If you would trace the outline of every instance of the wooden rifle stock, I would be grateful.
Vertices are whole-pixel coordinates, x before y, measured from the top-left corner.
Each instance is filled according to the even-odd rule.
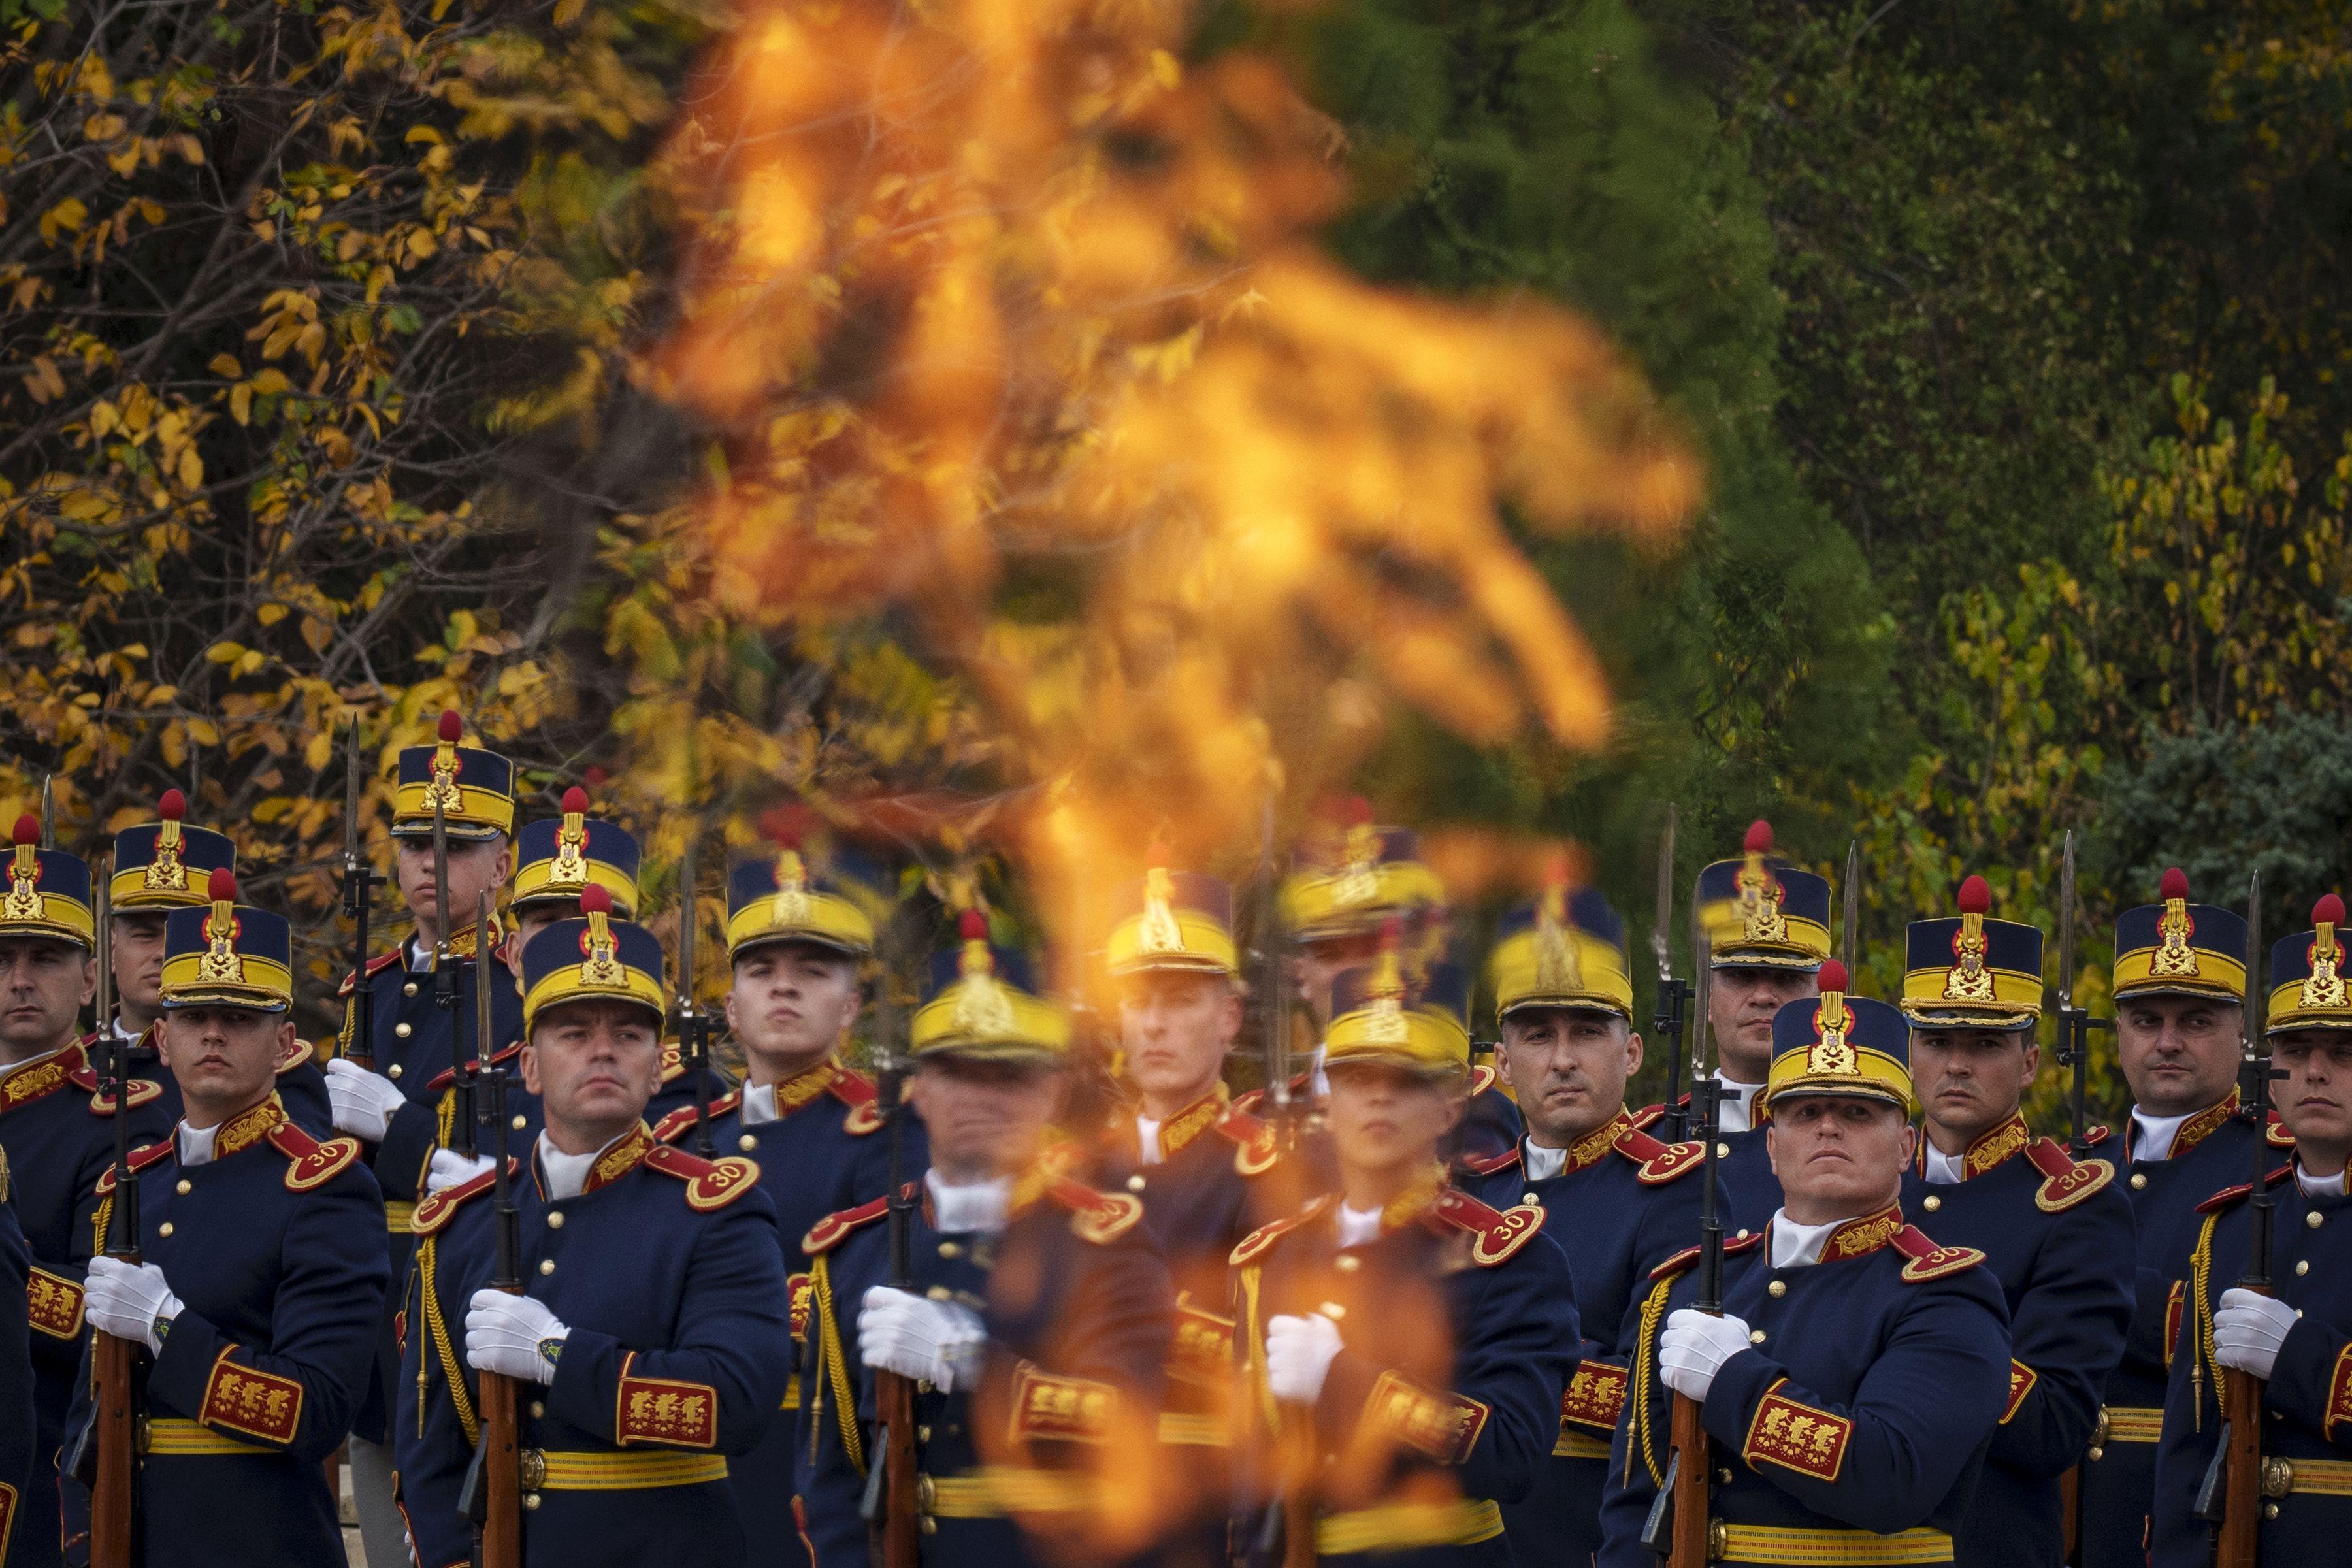
[[[520,1512],[520,1456],[516,1382],[503,1374],[481,1371],[478,1376],[478,1404],[481,1414],[478,1451],[483,1514],[478,1535],[478,1568],[521,1568]]]
[[[2226,1423],[2224,1509],[2217,1542],[2216,1568],[2255,1568],[2261,1506],[2261,1413],[2264,1383],[2237,1369],[2223,1369],[2222,1405]]]
[[[918,1568],[919,1530],[913,1384],[904,1375],[877,1368],[875,1375],[879,1449],[875,1461],[884,1468],[879,1515],[872,1532],[872,1551],[878,1568]]]
[[[1710,1441],[1703,1425],[1703,1409],[1697,1402],[1679,1394],[1673,1396],[1670,1442],[1675,1458],[1672,1484],[1674,1510],[1667,1568],[1706,1568],[1708,1562]]]

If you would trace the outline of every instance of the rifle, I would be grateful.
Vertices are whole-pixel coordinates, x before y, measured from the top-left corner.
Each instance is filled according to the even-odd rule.
[[[477,1154],[476,1100],[473,1068],[466,1054],[457,1010],[458,1006],[457,982],[449,937],[451,920],[446,839],[443,802],[436,788],[433,802],[432,841],[435,900],[440,933],[436,939],[435,956],[435,1001],[451,1017],[452,1089],[454,1106],[449,1147],[469,1158]],[[475,989],[479,993],[487,987],[481,966],[488,956],[488,928],[483,926],[476,931]],[[483,1047],[477,1042],[477,1056]]]
[[[2236,1368],[2222,1369],[2222,1422],[2213,1465],[2221,1470],[2218,1516],[2206,1510],[2215,1500],[2215,1475],[2210,1468],[2200,1496],[2200,1515],[2219,1524],[2215,1568],[2255,1568],[2261,1517],[2263,1464],[2261,1428],[2263,1381]],[[2261,942],[2260,870],[2251,879],[2248,907],[2248,947],[2241,1076],[2242,1112],[2253,1127],[2249,1263],[2238,1288],[2266,1295],[2272,1294],[2271,1265],[2275,1201],[2268,1187],[2270,1083],[2274,1076],[2263,1040],[2263,994],[2259,980],[2263,951]]]
[[[861,1511],[869,1530],[869,1555],[875,1568],[916,1568],[919,1555],[919,1511],[913,1383],[902,1374],[877,1367],[875,1371],[876,1426]],[[897,1045],[898,1012],[888,953],[877,941],[875,1007],[877,1103],[885,1120],[887,1176],[887,1236],[891,1289],[913,1290],[911,1255],[914,1204],[904,1164],[905,1079],[908,1062]]]
[[[1673,911],[1673,885],[1677,806],[1670,801],[1660,847],[1651,942],[1658,971],[1653,1033],[1662,1041],[1667,1068],[1664,1104],[1667,1142],[1680,1142],[1687,1137],[1691,1118],[1680,1104],[1679,1080],[1685,1025],[1685,1009],[1692,992],[1689,984],[1673,976],[1669,932]]]
[[[681,1066],[692,1075],[696,1106],[695,1149],[698,1155],[707,1160],[715,1156],[715,1147],[709,1127],[709,1020],[698,1008],[695,997],[695,942],[698,919],[696,843],[698,831],[688,837],[681,860],[678,1007],[677,1026]]]
[[[354,980],[352,1036],[343,1056],[365,1069],[373,1070],[373,981],[370,975],[370,929],[373,887],[385,879],[363,856],[359,818],[361,798],[360,726],[355,714],[347,730],[346,755],[345,840],[341,891],[343,913],[354,922],[351,968]]]
[[[2093,1017],[2088,1008],[2076,1005],[2074,993],[2076,953],[2075,918],[2077,872],[2074,832],[2064,835],[2061,875],[2055,1061],[2069,1073],[2070,1157],[2078,1162],[2088,1158],[2091,1147],[2087,1126],[2087,1068],[2091,1031],[2115,1028],[2114,1020]],[[2080,1462],[2069,1468],[2061,1478],[2062,1521],[2062,1561],[2075,1562],[2083,1531]]]
[[[1642,1534],[1642,1543],[1665,1561],[1666,1568],[1705,1568],[1709,1560],[1709,1478],[1712,1459],[1700,1404],[1677,1393],[1672,1398],[1671,1452],[1666,1473]],[[1705,1071],[1708,994],[1711,984],[1711,945],[1702,927],[1694,932],[1696,1027],[1692,1050],[1693,1109],[1704,1141],[1700,1259],[1694,1309],[1715,1316],[1721,1313],[1723,1240],[1718,1177],[1720,1081]]]
[[[460,1493],[459,1507],[475,1522],[475,1568],[521,1568],[520,1444],[516,1383],[506,1375],[480,1370],[478,1373],[477,1404],[480,1415],[479,1436]],[[493,1201],[495,1261],[490,1288],[520,1295],[524,1289],[520,1271],[520,1220],[509,1178],[509,1074],[505,1067],[491,1061],[495,1051],[492,994],[478,961],[475,996],[477,1054],[473,1070],[483,1080],[485,1110],[494,1158]],[[487,931],[494,913],[488,890],[479,895],[477,929]]]
[[[90,1568],[129,1568],[137,1559],[135,1431],[139,1402],[135,1371],[142,1344],[93,1331],[94,1409],[87,1441],[95,1444],[96,1473],[91,1489]],[[134,1266],[141,1261],[141,1231],[136,1181],[131,1170],[128,1104],[131,1040],[118,1032],[108,1055],[114,1108],[113,1192],[104,1247],[105,1255]],[[113,996],[110,966],[110,890],[106,877],[95,877],[96,1013],[101,1029],[108,1029]]]

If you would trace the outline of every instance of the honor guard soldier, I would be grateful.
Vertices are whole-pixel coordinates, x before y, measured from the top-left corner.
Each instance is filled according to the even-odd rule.
[[[940,955],[909,1030],[910,1100],[927,1125],[931,1168],[919,1182],[822,1220],[803,1241],[814,1279],[809,1337],[815,1353],[804,1359],[800,1479],[811,1559],[821,1568],[859,1568],[867,1562],[867,1525],[860,1516],[882,1379],[912,1379],[920,1562],[1003,1568],[1045,1560],[1119,1560],[1144,1544],[1161,1526],[1149,1483],[1171,1328],[1172,1288],[1133,1194],[1104,1194],[1066,1173],[1076,1152],[1046,1148],[1047,1128],[1068,1096],[1069,1019],[1029,985],[1025,963],[990,943],[984,917],[964,913],[960,951]],[[892,1227],[902,1226],[905,1275],[894,1268]]]
[[[1845,994],[1843,967],[1832,960],[1821,972],[1821,996],[1787,1004],[1774,1020],[1775,1051],[1763,1090],[1768,1152],[1782,1189],[1781,1205],[1765,1227],[1723,1241],[1721,1316],[1694,1310],[1701,1249],[1693,1247],[1663,1267],[1645,1300],[1628,1418],[1620,1427],[1603,1524],[1606,1568],[1654,1568],[1657,1559],[1641,1539],[1667,1459],[1668,1393],[1696,1402],[1711,1445],[1710,1561],[1746,1565],[1840,1563],[1867,1568],[1948,1562],[1977,1472],[2009,1397],[2009,1344],[2000,1289],[1976,1249],[1940,1245],[1905,1222],[1898,1198],[1916,1149],[1906,1021],[1892,1005]]]
[[[85,1268],[92,1254],[93,1189],[114,1154],[116,1100],[79,1042],[79,1009],[95,994],[93,889],[89,867],[75,855],[39,847],[39,821],[28,814],[17,820],[0,898],[0,1148],[10,1173],[11,1199],[31,1256],[26,1291],[35,1379],[37,1468],[19,1502],[11,1531],[9,1563],[47,1565],[60,1562],[60,1518],[56,1465],[83,1348]],[[129,1095],[132,1142],[144,1145],[168,1129],[156,1084],[134,1078]]]
[[[1222,1563],[1232,1492],[1229,1465],[1234,1321],[1228,1314],[1229,1254],[1257,1225],[1304,1200],[1301,1193],[1282,1204],[1272,1192],[1290,1174],[1276,1158],[1276,1129],[1233,1106],[1219,1075],[1244,1021],[1238,953],[1231,928],[1232,892],[1224,882],[1202,874],[1171,871],[1155,846],[1143,879],[1118,889],[1104,963],[1117,994],[1120,1054],[1134,1104],[1112,1117],[1098,1161],[1098,1181],[1107,1190],[1138,1194],[1144,1205],[1144,1224],[1167,1260],[1176,1286],[1176,1326],[1160,1436],[1170,1447],[1174,1508],[1200,1523],[1162,1548],[1161,1563]]]
[[[184,824],[185,800],[179,789],[167,789],[160,798],[157,822],[131,826],[116,834],[110,879],[110,956],[116,1011],[84,1045],[90,1046],[119,1037],[132,1041],[131,1073],[160,1085],[162,1114],[175,1122],[184,1110],[178,1087],[161,1061],[157,1026],[161,1014],[160,989],[166,916],[174,909],[205,907],[210,873],[215,869],[236,870],[235,847],[223,833]],[[289,1046],[279,1069],[278,1093],[291,1118],[321,1139],[334,1135],[325,1080],[309,1043],[298,1039]]]
[[[1990,887],[1973,875],[1958,889],[1958,916],[1914,921],[1908,928],[1902,1012],[1912,1026],[1911,1066],[1924,1120],[1918,1154],[1905,1184],[1905,1211],[1945,1243],[1979,1249],[2003,1292],[2011,1323],[2010,1394],[1972,1503],[1952,1531],[1955,1561],[1965,1568],[2058,1568],[2064,1548],[2061,1476],[2080,1462],[2095,1428],[2106,1380],[2120,1357],[2133,1307],[2135,1238],[2130,1205],[2106,1161],[2073,1162],[2061,1143],[2031,1134],[2020,1109],[2041,1063],[2033,1031],[2042,1010],[2042,931],[2032,926],[1989,918]]]
[[[656,1142],[641,1118],[657,1082],[665,1000],[663,950],[650,931],[610,918],[609,890],[593,882],[581,894],[584,918],[546,927],[525,948],[523,1083],[541,1102],[545,1127],[510,1177],[519,1293],[492,1288],[500,1254],[495,1170],[427,1197],[416,1212],[418,1304],[410,1315],[395,1429],[401,1498],[419,1564],[440,1568],[470,1561],[472,1524],[459,1505],[478,1436],[481,1372],[500,1374],[520,1385],[520,1551],[532,1568],[591,1568],[657,1563],[685,1568],[738,1564],[780,1542],[746,1543],[728,1483],[731,1459],[751,1452],[770,1428],[790,1372],[783,1267],[757,1164],[738,1155],[709,1162]]]
[[[871,956],[883,894],[878,877],[841,852],[824,852],[794,833],[770,854],[743,859],[729,874],[727,936],[732,978],[725,1013],[747,1068],[745,1085],[709,1100],[707,1124],[693,1102],[676,1109],[653,1125],[656,1140],[670,1145],[752,1157],[776,1215],[795,1327],[806,1323],[811,1275],[801,1239],[818,1220],[887,1187],[887,1149],[874,1082],[839,1059],[860,1008],[863,966]],[[797,1527],[791,1509],[800,1392],[797,1377],[784,1390],[782,1407],[759,1447],[733,1466],[737,1507],[751,1541],[792,1541]],[[919,1125],[908,1125],[900,1132],[908,1170],[922,1168]]]
[[[182,1089],[184,1114],[172,1135],[129,1156],[138,1199],[140,1263],[101,1255],[89,1263],[87,1315],[93,1328],[148,1352],[134,1497],[144,1563],[175,1568],[312,1568],[343,1560],[341,1534],[324,1463],[343,1441],[366,1379],[390,1271],[380,1242],[381,1198],[354,1139],[319,1140],[292,1122],[278,1095],[278,1066],[293,1037],[291,948],[285,918],[236,902],[233,873],[212,871],[209,903],[169,914],[161,983],[163,1053]],[[110,1163],[99,1180],[94,1240],[104,1240],[118,1201],[116,1169]],[[82,1393],[69,1430],[88,1425],[92,1402]]]
[[[338,1057],[326,1067],[335,1129],[362,1140],[383,1195],[392,1278],[406,1280],[413,1251],[409,1229],[414,1205],[431,1190],[472,1177],[481,1163],[458,1152],[475,1130],[457,1127],[456,1059],[473,1057],[478,942],[495,938],[472,929],[479,895],[501,888],[509,876],[514,805],[512,764],[496,752],[460,745],[462,723],[454,710],[440,715],[437,744],[401,750],[394,822],[398,886],[414,920],[414,933],[402,946],[371,960],[373,1069],[343,1057],[356,1036],[356,975],[343,981],[345,1009]],[[381,1331],[374,1379],[354,1422],[350,1458],[364,1545],[372,1561],[395,1561],[401,1551],[401,1521],[393,1507],[389,1422],[400,1355],[393,1322],[402,1291],[394,1291]],[[491,984],[496,1054],[520,1034],[520,999],[502,973]],[[434,831],[436,804],[443,824],[448,887],[439,887]],[[436,971],[436,955],[446,951],[451,970],[450,1005],[445,1005]],[[536,1125],[535,1104],[518,1094],[513,1106],[529,1129]]]
[[[1755,1107],[1773,1058],[1773,1022],[1783,1005],[1817,995],[1816,973],[1830,954],[1831,882],[1773,855],[1773,829],[1760,818],[1748,827],[1740,858],[1713,862],[1702,869],[1696,891],[1700,920],[1712,945],[1707,1016],[1698,1026],[1712,1027],[1717,1050],[1723,1176],[1736,1226],[1760,1231],[1780,1202]]]
[[[1612,1437],[1623,1401],[1639,1303],[1654,1268],[1686,1247],[1699,1228],[1701,1144],[1665,1144],[1642,1128],[1625,1108],[1625,1085],[1643,1062],[1643,1042],[1631,1026],[1633,999],[1622,921],[1596,891],[1551,886],[1534,904],[1506,916],[1489,969],[1503,1043],[1500,1064],[1528,1125],[1524,1140],[1502,1155],[1469,1160],[1465,1190],[1496,1209],[1538,1203],[1548,1214],[1546,1231],[1570,1258],[1575,1309],[1583,1339],[1565,1392],[1550,1460],[1527,1500],[1502,1510],[1512,1540],[1538,1542],[1563,1563],[1586,1565],[1600,1548],[1599,1518]]]
[[[2251,1182],[2227,1187],[2205,1200],[2192,1262],[2190,1308],[2183,1316],[2170,1374],[2155,1484],[2151,1559],[2154,1568],[2203,1568],[2213,1560],[2212,1531],[2193,1511],[2220,1436],[2221,1378],[2226,1369],[2263,1379],[2257,1560],[2274,1568],[2341,1561],[2352,1529],[2352,1205],[2346,1194],[2346,1167],[2352,1152],[2352,999],[2347,999],[2344,901],[2329,893],[2314,909],[2315,929],[2284,937],[2272,950],[2267,1030],[2278,1115],[2294,1142],[2266,1177],[2273,1197],[2269,1296],[2238,1286],[2251,1256]]]
[[[1257,1230],[1233,1252],[1248,1397],[1265,1427],[1271,1460],[1257,1471],[1275,1484],[1283,1535],[1252,1530],[1258,1554],[1276,1564],[1298,1548],[1291,1531],[1312,1531],[1314,1553],[1323,1563],[1510,1563],[1500,1505],[1523,1500],[1542,1477],[1560,1431],[1562,1395],[1579,1355],[1579,1324],[1567,1261],[1535,1202],[1497,1209],[1449,1184],[1440,1150],[1463,1111],[1469,1070],[1465,975],[1438,965],[1409,994],[1394,950],[1383,950],[1372,964],[1338,978],[1325,1063],[1337,1190]]]
[[[2248,931],[2242,916],[2216,906],[2190,903],[2188,878],[2175,867],[2162,874],[2159,903],[2128,909],[2118,917],[2113,973],[2120,1065],[2135,1099],[2129,1122],[2115,1158],[2135,1214],[2137,1235],[2134,1312],[2122,1359],[2107,1381],[2103,1411],[2081,1473],[2082,1568],[2145,1568],[2163,1403],[2178,1327],[2185,1312],[2190,1258],[2203,1222],[2197,1206],[2223,1187],[2249,1179],[2254,1139],[2268,1136],[2284,1149],[2291,1142],[2276,1126],[2258,1131],[2241,1118],[2238,1079]]]

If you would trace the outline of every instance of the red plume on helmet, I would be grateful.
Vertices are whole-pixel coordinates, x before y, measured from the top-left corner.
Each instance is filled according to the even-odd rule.
[[[37,846],[40,835],[38,817],[29,813],[19,816],[15,826],[13,842],[16,847]]]
[[[561,810],[567,815],[584,815],[589,808],[589,799],[585,790],[575,784],[566,789],[561,800]]]
[[[2165,900],[2187,900],[2189,895],[2189,883],[2185,872],[2176,866],[2163,871],[2159,885],[2159,896]]]
[[[1820,992],[1846,994],[1851,979],[1843,963],[1833,958],[1824,962],[1818,973],[1817,980]]]
[[[207,897],[215,903],[234,903],[237,894],[237,881],[233,870],[224,867],[213,868],[208,879]]]
[[[455,709],[445,709],[438,719],[437,736],[442,742],[455,744],[462,738],[463,723],[460,714]]]
[[[1984,915],[1990,910],[1991,897],[1990,885],[1981,875],[1971,874],[1962,883],[1958,890],[1958,906],[1962,914]]]
[[[164,821],[178,821],[183,819],[185,810],[185,797],[178,788],[169,788],[159,798],[158,808],[159,817]]]
[[[1743,843],[1744,852],[1750,855],[1762,855],[1770,852],[1774,844],[1773,829],[1768,820],[1759,818],[1752,822],[1746,833]]]
[[[610,914],[613,907],[612,895],[609,889],[601,884],[590,883],[582,889],[579,900],[583,914]]]

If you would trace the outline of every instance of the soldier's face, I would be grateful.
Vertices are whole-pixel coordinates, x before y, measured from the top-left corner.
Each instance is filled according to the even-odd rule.
[[[2342,1169],[2352,1152],[2352,1030],[2308,1029],[2280,1035],[2272,1041],[2273,1070],[2284,1072],[2284,1078],[2273,1085],[2273,1099],[2284,1127],[2297,1139],[2299,1162],[2314,1175],[2330,1175]]]
[[[1926,1121],[1947,1137],[1966,1142],[2006,1120],[2019,1107],[2025,1089],[2038,1070],[2041,1051],[2029,1034],[1985,1029],[1937,1029],[1917,1031],[1913,1036],[1911,1064]]]
[[[213,1125],[258,1103],[274,1089],[278,1061],[295,1038],[294,1024],[288,1016],[239,1007],[207,1005],[165,1011],[160,1041],[163,1057],[182,1090],[191,1126]]]
[[[730,1028],[744,1049],[756,1081],[774,1082],[815,1063],[837,1047],[857,1016],[861,1000],[856,962],[834,950],[805,942],[768,942],[742,952],[733,963],[731,986],[725,1008]]]
[[[1030,1163],[1062,1100],[1062,1077],[1055,1068],[1036,1064],[938,1058],[921,1062],[908,1084],[908,1092],[925,1126],[931,1159],[946,1180],[962,1183],[1013,1173]]]
[[[2228,1094],[2237,1077],[2242,1012],[2238,1005],[2194,996],[2158,995],[2126,999],[2117,1005],[2119,1060],[2137,1107],[2156,1116],[2188,1115],[2214,1104]]]
[[[607,1001],[585,999],[547,1008],[535,1020],[520,1060],[525,1087],[541,1099],[550,1135],[565,1153],[586,1153],[599,1148],[641,1117],[657,1086],[661,1070],[658,1020],[645,1007]]]
[[[77,1027],[79,1009],[94,997],[97,969],[91,955],[72,943],[47,937],[0,937],[0,1048],[12,1062],[61,1047]]]
[[[1724,1068],[1731,1077],[1745,1084],[1765,1081],[1770,1060],[1772,1017],[1786,1002],[1819,995],[1816,975],[1809,972],[1760,966],[1715,968],[1710,978],[1709,1016]]]
[[[166,917],[162,911],[142,911],[114,916],[111,922],[110,960],[116,994],[124,1005],[142,1013],[154,1013],[160,1000],[160,977],[163,956]]]
[[[481,895],[504,886],[511,866],[508,840],[502,836],[485,840],[447,840],[448,903],[457,917],[445,927],[434,884],[434,856],[430,837],[402,837],[397,841],[397,875],[403,897],[415,920],[430,933],[463,928],[472,923]]]
[[[513,941],[508,944],[506,958],[509,968],[519,976],[521,971],[521,953],[532,936],[559,921],[582,918],[577,900],[542,900],[516,907],[513,911],[517,932]]]
[[[1864,1215],[1895,1201],[1900,1191],[1901,1174],[1915,1154],[1916,1134],[1899,1108],[1884,1101],[1847,1096],[1817,1095],[1776,1101],[1767,1125],[1767,1147],[1772,1168],[1783,1188],[1785,1206],[1795,1224],[1816,1225]]]
[[[1328,1124],[1343,1178],[1349,1173],[1383,1177],[1434,1160],[1440,1142],[1460,1119],[1464,1103],[1459,1085],[1441,1079],[1430,1079],[1390,1066],[1344,1062],[1328,1067]]]
[[[1379,954],[1380,934],[1370,931],[1319,939],[1300,943],[1296,961],[1296,974],[1299,995],[1307,1005],[1318,1032],[1329,1024],[1333,982],[1342,971],[1370,963]]]
[[[1623,1105],[1626,1083],[1643,1062],[1643,1043],[1625,1019],[1590,1009],[1542,1008],[1520,1010],[1504,1020],[1502,1066],[1531,1133],[1550,1147],[1562,1147],[1610,1121]]]
[[[1118,1011],[1121,1044],[1128,1075],[1150,1105],[1159,1101],[1161,1112],[1181,1109],[1183,1103],[1209,1090],[1242,1025],[1242,1004],[1234,985],[1222,975],[1154,970],[1126,977],[1121,983]]]

